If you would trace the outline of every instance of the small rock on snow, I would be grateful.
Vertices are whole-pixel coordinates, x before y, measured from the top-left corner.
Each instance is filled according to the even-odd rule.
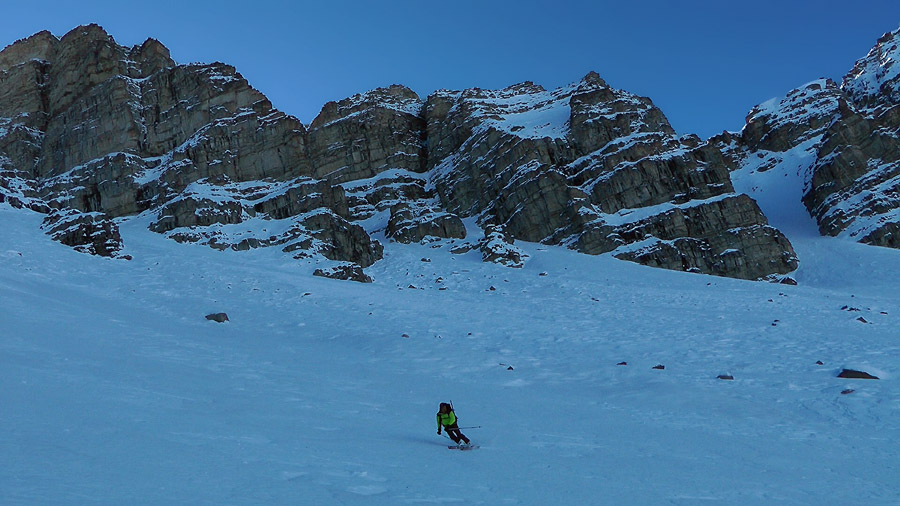
[[[230,320],[225,312],[221,312],[219,313],[214,313],[206,315],[206,319],[220,323],[223,323]]]
[[[852,379],[873,379],[877,380],[879,378],[868,373],[867,372],[848,369],[843,369],[838,376],[839,378]]]

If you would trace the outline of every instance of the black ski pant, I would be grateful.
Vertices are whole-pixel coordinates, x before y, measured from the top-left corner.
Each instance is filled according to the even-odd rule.
[[[464,441],[468,445],[470,441],[466,436],[462,434],[456,423],[448,426],[443,427],[448,435],[456,444],[460,444],[460,441]]]

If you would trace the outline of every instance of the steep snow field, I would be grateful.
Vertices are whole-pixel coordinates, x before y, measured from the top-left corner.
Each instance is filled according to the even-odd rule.
[[[0,206],[0,504],[526,504],[730,504],[900,504],[900,252],[802,233],[791,237],[802,257],[795,287],[664,271],[539,245],[516,243],[532,256],[522,270],[481,263],[477,253],[450,255],[447,247],[386,245],[385,259],[367,271],[377,280],[371,286],[311,277],[315,264],[292,260],[275,249],[222,253],[207,247],[177,244],[146,230],[147,218],[121,225],[130,262],[90,257],[53,242],[38,231],[41,216]],[[434,416],[439,402],[453,400],[466,434],[482,448],[469,452],[447,451],[448,440],[437,435]],[[841,367],[867,370],[881,380],[836,379]],[[226,311],[231,321],[220,325],[203,319],[207,313]]]

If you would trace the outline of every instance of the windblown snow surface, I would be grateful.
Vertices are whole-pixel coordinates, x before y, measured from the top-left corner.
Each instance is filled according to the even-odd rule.
[[[748,183],[746,189],[790,236],[801,259],[797,287],[659,270],[536,244],[516,243],[531,256],[521,270],[481,262],[478,252],[452,256],[449,244],[409,245],[386,243],[385,259],[367,270],[376,280],[367,285],[311,277],[316,262],[293,260],[275,248],[236,252],[179,244],[147,231],[148,216],[121,224],[129,262],[79,254],[38,232],[42,216],[0,205],[0,504],[257,504],[364,505],[431,504],[613,505],[900,504],[900,252],[817,235],[785,202],[800,198],[787,192],[765,194]],[[466,434],[482,448],[469,452],[447,451],[448,439],[436,434],[435,415],[439,402],[453,400]],[[789,161],[763,175],[781,189],[792,176]],[[846,380],[835,377],[843,367],[867,371],[881,380]],[[219,325],[203,316],[226,311],[231,321]],[[737,173],[736,186],[751,178]]]

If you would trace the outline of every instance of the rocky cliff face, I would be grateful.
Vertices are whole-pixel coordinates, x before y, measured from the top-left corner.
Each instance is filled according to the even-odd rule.
[[[757,106],[750,114],[740,135],[719,137],[715,142],[734,158],[736,165],[763,172],[783,163],[798,163],[804,183],[803,203],[816,220],[822,234],[849,238],[863,243],[898,248],[900,244],[900,63],[900,30],[884,35],[866,57],[860,59],[840,84],[827,79],[818,80],[791,91],[785,96]]]
[[[46,31],[12,45],[0,53],[0,167],[4,172],[5,199],[35,208],[66,209],[116,218],[152,211],[157,217],[151,228],[180,240],[201,241],[216,247],[244,248],[262,245],[279,245],[288,251],[318,252],[333,259],[370,265],[381,257],[381,246],[357,225],[350,223],[347,201],[342,189],[316,177],[307,149],[308,133],[299,121],[274,109],[264,95],[252,88],[234,68],[223,64],[199,65],[176,65],[163,45],[152,39],[130,49],[118,45],[101,27],[94,25],[79,27],[58,40]],[[262,237],[246,224],[254,220],[277,220],[279,233]],[[115,255],[115,248],[99,250]],[[83,220],[67,213],[70,220]]]
[[[444,207],[463,216],[479,216],[482,223],[496,224],[517,239],[567,245],[589,254],[610,253],[624,259],[660,267],[752,279],[794,271],[798,264],[788,240],[771,226],[752,199],[735,194],[729,178],[728,163],[719,150],[693,137],[678,138],[664,116],[648,99],[611,88],[593,72],[577,84],[549,92],[530,83],[496,91],[437,92],[427,103],[429,151],[433,181]]]
[[[593,72],[574,85],[550,91],[528,82],[502,90],[440,91],[423,100],[406,87],[395,85],[327,104],[308,127],[279,111],[228,64],[177,65],[165,47],[153,39],[131,49],[117,44],[102,28],[92,25],[78,28],[58,39],[47,31],[19,41],[0,52],[0,200],[49,214],[45,228],[58,239],[92,253],[117,256],[122,246],[115,223],[141,213],[152,215],[151,229],[179,241],[201,242],[217,248],[241,249],[276,246],[297,257],[316,255],[365,267],[380,259],[383,247],[372,235],[402,242],[430,240],[467,241],[463,218],[472,218],[487,231],[483,240],[458,245],[459,252],[480,247],[486,260],[521,267],[525,255],[495,254],[497,244],[508,254],[515,239],[565,245],[590,254],[611,253],[617,257],[659,267],[751,279],[779,276],[795,269],[798,263],[787,239],[770,225],[752,199],[735,193],[728,175],[739,156],[695,137],[677,137],[661,111],[650,100],[611,88]]]

